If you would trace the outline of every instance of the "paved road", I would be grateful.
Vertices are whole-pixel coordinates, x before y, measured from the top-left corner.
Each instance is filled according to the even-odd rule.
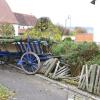
[[[16,95],[15,96],[12,100],[67,100],[67,95],[66,91],[62,90],[61,87],[58,86],[40,78],[38,76],[32,75],[26,75],[23,73],[19,71],[14,68],[13,68],[6,66],[1,66],[0,64],[0,83],[4,85],[10,89],[10,90],[15,91]]]

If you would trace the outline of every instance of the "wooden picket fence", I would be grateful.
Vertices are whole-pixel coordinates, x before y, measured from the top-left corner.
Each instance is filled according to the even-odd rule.
[[[83,66],[80,77],[78,88],[80,88],[81,89],[89,92],[97,95],[100,95],[100,66],[95,64],[93,65],[89,65],[91,66],[85,65]]]

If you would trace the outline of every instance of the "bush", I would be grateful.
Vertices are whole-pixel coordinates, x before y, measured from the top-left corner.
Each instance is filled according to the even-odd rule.
[[[70,40],[72,39],[67,38],[69,39],[66,39],[58,43],[54,44],[53,45],[51,49],[53,50],[51,50],[54,55],[58,56],[65,55],[67,49],[71,49],[68,47],[72,46],[70,45],[74,43]]]
[[[87,62],[86,63],[86,64],[91,65],[95,64],[100,65],[100,53],[97,53],[99,54],[94,57],[92,58],[94,59],[92,59]]]
[[[98,46],[94,43],[89,43],[85,42],[81,43],[75,43],[72,41],[64,40],[66,41],[63,41],[57,45],[53,46],[52,49],[53,54],[56,55],[62,56],[63,55],[62,59],[63,59],[65,63],[69,64],[71,69],[71,75],[74,76],[79,75],[81,71],[83,65],[90,61],[95,63],[95,62],[98,57],[96,57],[99,53],[100,55]]]

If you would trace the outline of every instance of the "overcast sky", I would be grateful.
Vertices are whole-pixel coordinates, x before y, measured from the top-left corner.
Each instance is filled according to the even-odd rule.
[[[61,25],[65,26],[65,22],[66,24],[66,26],[78,26],[93,27],[94,29],[95,39],[96,41],[100,41],[99,37],[100,31],[99,32],[100,28],[99,29],[100,25],[100,16],[99,12],[100,6],[100,0],[98,0],[96,1],[96,5],[92,5],[90,2],[92,1],[90,0],[5,0],[7,1],[9,5],[12,10],[12,11],[21,13],[32,14],[38,18],[41,17],[45,16],[50,18],[51,19],[53,23],[57,24],[61,24]],[[68,15],[70,18],[70,19],[68,19]],[[71,18],[71,21],[70,20]]]

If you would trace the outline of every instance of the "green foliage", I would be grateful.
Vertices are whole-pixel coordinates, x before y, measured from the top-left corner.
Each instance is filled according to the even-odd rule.
[[[37,30],[42,31],[44,31],[48,28],[49,20],[47,17],[43,17],[39,19],[38,20],[36,26]]]
[[[85,63],[89,65],[96,64],[100,65],[100,53],[97,54],[97,55],[92,58],[94,59],[92,59]]]
[[[75,36],[77,33],[73,31],[70,33],[70,35]]]
[[[43,18],[45,19],[41,18],[43,19],[38,19],[36,26],[27,30],[25,33],[24,37],[26,37],[28,33],[31,37],[36,38],[40,38],[38,39],[43,38],[49,38],[56,41],[60,41],[61,39],[62,32],[59,30],[59,28],[54,25],[50,20],[51,19],[47,19]]]
[[[62,60],[63,59],[65,63],[69,64],[71,68],[71,74],[72,76],[79,75],[80,72],[83,65],[90,61],[94,63],[99,57],[95,57],[99,54],[100,55],[99,53],[99,49],[97,45],[94,43],[86,43],[88,42],[80,43],[75,43],[72,41],[64,40],[66,41],[63,41],[57,45],[56,43],[56,45],[52,47],[52,50],[53,54],[57,55],[62,56]]]
[[[3,37],[8,36],[12,37],[13,35],[14,37],[14,33],[15,33],[13,25],[9,24],[0,24],[0,33]]]
[[[55,55],[60,55],[64,53],[65,52],[64,48],[64,44],[62,43],[63,44],[59,43],[58,44],[54,44],[52,47],[52,53]]]
[[[1,85],[0,86],[0,100],[8,100],[8,98],[10,95],[8,89]]]
[[[52,48],[52,53],[55,55],[60,55],[58,56],[62,55],[66,55],[65,54],[67,50],[71,50],[71,48],[74,48],[75,44],[74,45],[73,40],[72,42],[70,38],[66,39],[65,40],[53,45]]]
[[[62,35],[70,35],[70,29],[58,24],[59,25],[56,25],[62,33]]]

